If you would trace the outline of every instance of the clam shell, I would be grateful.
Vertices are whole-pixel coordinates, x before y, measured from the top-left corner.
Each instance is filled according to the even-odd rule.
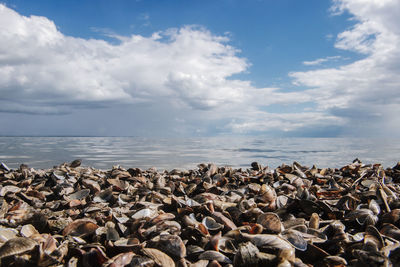
[[[203,218],[202,223],[209,231],[216,231],[221,230],[224,226],[224,225],[217,223],[216,220],[211,217],[207,216]]]
[[[78,219],[69,224],[63,231],[63,235],[65,236],[69,235],[76,236],[85,236],[89,235],[94,234],[96,230],[99,226],[91,220],[87,219]]]
[[[251,242],[258,247],[264,246],[268,246],[279,249],[290,249],[293,247],[292,246],[289,242],[277,235],[265,234],[258,234],[254,235],[243,233],[239,235],[245,240],[247,240]]]
[[[80,190],[67,196],[68,199],[73,200],[82,200],[86,198],[89,194],[90,193],[90,189],[82,189],[84,190]]]
[[[132,258],[129,266],[144,267],[150,267],[155,265],[156,263],[154,260],[148,257],[144,256],[134,255]],[[118,265],[117,267],[119,267]]]
[[[234,266],[254,266],[258,265],[258,261],[259,261],[258,255],[259,251],[257,247],[250,242],[246,242],[239,245],[238,252],[235,254],[233,262]]]
[[[259,215],[257,219],[257,223],[263,226],[264,230],[268,233],[272,233],[277,234],[281,232],[284,228],[278,215],[277,214],[272,212],[267,212],[269,213],[266,213]]]
[[[24,237],[18,237],[11,239],[4,243],[0,248],[0,259],[6,257],[14,255],[16,255],[28,252],[34,249],[38,243],[34,240],[30,238]]]
[[[18,231],[12,228],[0,228],[0,243],[3,243],[7,241],[16,237],[17,237]]]
[[[232,262],[229,258],[221,253],[216,251],[208,250],[199,255],[199,259],[202,260],[208,260],[212,261],[215,260],[219,262],[224,263],[231,264]]]
[[[176,235],[168,235],[162,234],[151,241],[155,243],[155,247],[162,251],[166,253],[173,258],[178,258],[176,259],[182,258],[186,256],[186,248],[180,237]]]
[[[158,214],[157,210],[146,208],[141,210],[140,210],[131,216],[132,219],[136,220],[147,219],[151,219],[157,216]]]
[[[283,235],[287,241],[291,243],[297,250],[304,251],[307,249],[307,242],[303,237],[303,235],[299,232],[295,230],[291,229],[289,229],[283,233]]]
[[[106,266],[118,267],[122,267],[127,265],[131,263],[132,260],[135,255],[135,253],[131,252],[127,252],[125,253],[121,253],[115,256],[109,260],[106,264],[110,264]]]
[[[39,233],[33,225],[29,224],[28,225],[24,225],[21,229],[20,232],[22,236],[27,237],[31,237],[32,235],[39,234]]]
[[[160,266],[164,267],[175,266],[174,261],[172,260],[170,256],[169,256],[163,252],[157,249],[151,248],[143,248],[142,251],[144,254],[154,260],[154,262]]]

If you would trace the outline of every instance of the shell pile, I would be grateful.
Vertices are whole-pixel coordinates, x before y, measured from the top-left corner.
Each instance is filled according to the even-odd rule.
[[[100,170],[81,166],[80,160],[62,164],[51,169],[36,170],[22,164],[19,169],[11,170],[4,163],[0,163],[0,264],[7,266],[107,266],[111,267],[134,266],[313,266],[400,266],[400,163],[393,167],[385,169],[379,164],[364,164],[357,159],[352,163],[339,169],[329,168],[305,167],[296,162],[291,165],[282,165],[274,169],[253,162],[249,169],[236,169],[201,163],[196,170],[157,171],[154,167],[146,170],[116,166],[109,170]]]

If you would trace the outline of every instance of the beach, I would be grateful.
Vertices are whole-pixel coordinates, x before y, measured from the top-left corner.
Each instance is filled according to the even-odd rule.
[[[47,169],[34,169],[22,163],[18,169],[10,169],[4,162],[0,166],[0,196],[2,203],[0,211],[0,263],[12,266],[251,266],[359,266],[366,264],[370,266],[395,266],[400,256],[400,204],[399,199],[400,163],[388,169],[379,164],[363,164],[359,159],[339,168],[319,168],[315,166],[303,166],[296,162],[289,165],[283,164],[273,169],[253,161],[247,168],[235,168],[208,163],[203,163],[190,170],[166,170],[130,168],[125,169],[117,165],[106,171],[83,165],[79,159]]]

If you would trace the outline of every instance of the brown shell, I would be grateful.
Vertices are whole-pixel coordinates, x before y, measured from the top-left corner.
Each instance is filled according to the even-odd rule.
[[[4,243],[0,248],[0,259],[6,257],[20,254],[31,251],[35,248],[38,243],[34,240],[30,238],[24,237],[17,237],[12,239],[11,239]]]

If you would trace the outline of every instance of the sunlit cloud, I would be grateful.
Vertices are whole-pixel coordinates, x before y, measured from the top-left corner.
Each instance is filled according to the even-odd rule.
[[[400,110],[400,78],[398,74],[400,70],[400,1],[335,0],[331,12],[337,15],[347,11],[352,17],[353,26],[336,35],[335,48],[360,54],[364,58],[349,63],[340,56],[328,56],[302,62],[306,66],[313,66],[311,71],[293,71],[288,74],[296,88],[289,90],[278,87],[255,88],[251,81],[235,78],[237,74],[248,72],[251,62],[241,56],[241,51],[230,44],[231,35],[216,35],[201,26],[187,26],[152,33],[148,36],[138,35],[122,36],[107,30],[106,35],[117,40],[113,42],[98,39],[84,39],[66,35],[59,31],[55,23],[47,18],[38,16],[26,17],[0,3],[0,113],[42,114],[68,114],[77,109],[100,109],[124,106],[131,107],[132,112],[166,121],[170,119],[171,127],[189,134],[193,132],[206,133],[237,133],[241,134],[279,132],[307,135],[321,129],[336,129],[338,134],[357,134],[396,133],[400,131],[398,114]],[[267,108],[272,106],[281,106],[279,113]],[[335,62],[336,67],[322,67],[329,62]],[[299,105],[296,111],[284,107]],[[151,19],[144,14],[144,21]],[[369,130],[365,131],[367,122]]]

